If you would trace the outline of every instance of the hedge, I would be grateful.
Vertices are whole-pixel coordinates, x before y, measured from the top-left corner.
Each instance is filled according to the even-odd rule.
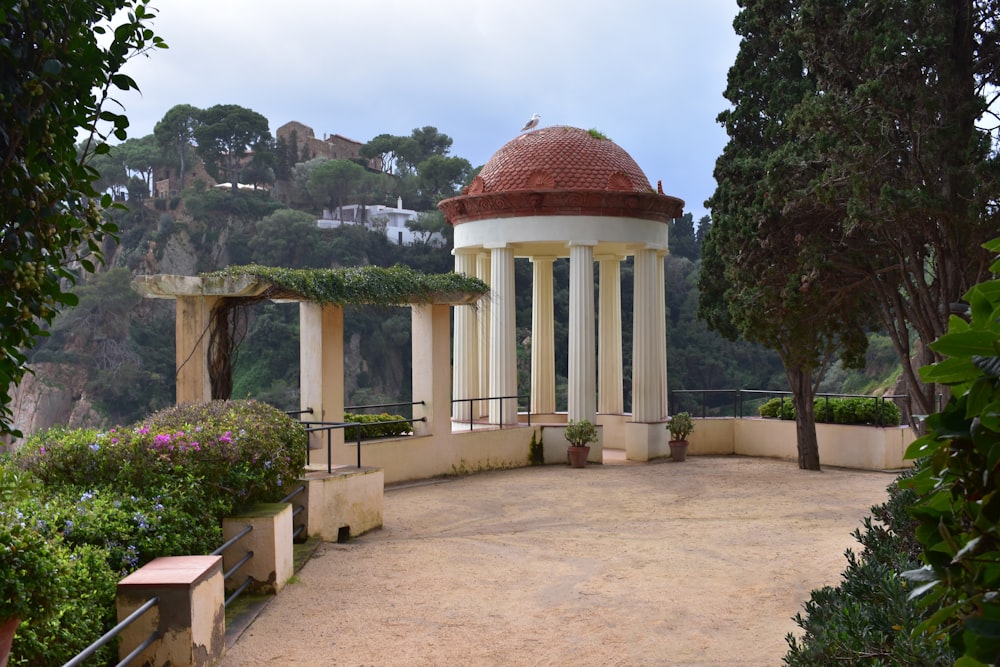
[[[385,413],[375,414],[363,414],[345,413],[343,421],[366,425],[360,427],[362,440],[403,436],[412,434],[412,423],[402,416]],[[358,438],[358,427],[349,426],[344,429],[345,442],[356,442]]]
[[[897,405],[893,401],[875,397],[816,397],[814,401],[814,415],[817,423],[862,424],[884,426],[895,426],[900,424],[901,414]],[[784,420],[793,420],[797,417],[792,397],[777,397],[769,400],[757,410],[759,415],[766,418],[776,418]]]

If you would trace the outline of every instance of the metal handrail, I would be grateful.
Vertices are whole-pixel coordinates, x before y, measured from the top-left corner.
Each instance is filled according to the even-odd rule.
[[[701,417],[706,419],[707,415],[708,394],[733,394],[733,417],[742,419],[744,415],[744,395],[762,395],[780,398],[782,404],[780,408],[782,414],[784,409],[783,403],[786,397],[793,396],[793,392],[785,390],[732,389],[679,389],[670,391],[671,396],[678,394],[700,394]],[[861,398],[874,400],[879,407],[877,411],[878,419],[877,427],[884,427],[884,405],[886,401],[908,398],[908,394],[898,394],[880,396],[826,392],[818,392],[814,397],[825,399],[825,406],[826,418],[829,422],[831,416],[829,402],[829,398]],[[676,401],[670,400],[671,411],[676,410]]]
[[[406,419],[378,421],[365,424],[358,422],[333,422],[311,421],[302,421],[306,432],[310,433],[327,431],[327,472],[332,473],[333,466],[332,459],[332,430],[343,429],[358,426],[356,443],[357,447],[357,455],[356,464],[357,468],[361,469],[361,444],[363,427],[367,425],[373,426],[383,424],[426,422],[426,417]],[[307,449],[307,464],[309,454]]]
[[[452,399],[452,405],[462,403],[469,403],[469,426],[470,433],[473,429],[475,424],[475,420],[473,416],[473,402],[488,401],[499,400],[501,409],[499,410],[501,417],[498,425],[501,430],[504,425],[502,416],[503,412],[502,408],[504,400],[519,400],[525,398],[530,399],[530,393],[523,395],[499,396],[461,398]],[[527,425],[531,426],[531,414],[530,409],[527,412]],[[520,421],[516,418],[512,425],[516,425]]]
[[[79,654],[63,665],[63,667],[77,667],[117,636],[127,627],[148,611],[159,604],[160,597],[154,596],[130,614],[96,641]],[[159,631],[154,631],[148,638],[120,662],[115,667],[122,667],[129,664],[140,653],[162,635]]]

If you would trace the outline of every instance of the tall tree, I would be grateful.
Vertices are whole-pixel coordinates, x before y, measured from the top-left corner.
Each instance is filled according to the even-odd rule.
[[[112,149],[112,153],[124,166],[127,172],[138,175],[145,185],[145,197],[149,196],[152,186],[152,179],[155,169],[164,163],[163,152],[152,134],[137,138],[131,138]]]
[[[111,195],[99,196],[93,185],[100,175],[86,163],[94,155],[109,151],[104,139],[112,134],[121,142],[127,138],[128,118],[104,105],[112,91],[137,89],[135,81],[120,71],[132,56],[164,44],[147,25],[154,15],[146,0],[94,0],[88,3],[47,0],[24,2],[1,0],[0,5],[0,161],[0,393],[0,433],[11,433],[10,385],[18,383],[25,373],[25,352],[43,332],[42,322],[50,322],[59,307],[77,302],[66,286],[77,280],[70,263],[78,262],[86,270],[93,270],[95,261],[102,261],[101,241],[118,230],[103,216],[101,206],[111,206]],[[83,148],[78,156],[77,141],[79,132],[84,134]]]
[[[200,125],[201,110],[185,103],[173,106],[154,127],[154,135],[157,142],[164,151],[176,157],[179,169],[178,176],[181,190],[185,184],[186,163],[193,149],[195,129]]]
[[[431,208],[440,200],[457,195],[461,187],[471,179],[472,167],[467,159],[456,157],[447,157],[437,154],[433,154],[418,165],[418,180],[422,197],[421,208]]]
[[[866,341],[863,326],[869,316],[861,291],[844,284],[835,271],[837,246],[831,246],[825,231],[831,224],[827,211],[816,209],[790,213],[779,206],[783,193],[781,180],[767,181],[770,171],[783,171],[787,160],[788,116],[802,98],[813,90],[813,83],[796,51],[785,42],[796,16],[795,5],[784,0],[747,0],[733,25],[742,39],[736,61],[730,71],[725,95],[734,106],[718,116],[730,138],[714,169],[718,186],[708,203],[714,215],[702,249],[703,261],[699,281],[702,296],[698,312],[712,328],[731,338],[738,335],[776,350],[781,359],[796,408],[798,460],[801,469],[819,469],[820,465],[812,402],[824,372],[839,354],[848,366],[862,364]]]
[[[366,172],[364,168],[350,160],[328,160],[317,163],[309,172],[306,183],[309,194],[315,203],[321,206],[341,207],[345,204],[348,197],[353,195],[366,176]]]
[[[206,169],[217,180],[228,179],[234,192],[238,189],[239,176],[243,161],[249,150],[268,150],[271,136],[267,119],[259,113],[237,105],[225,104],[211,107],[200,114],[202,122],[193,132],[198,145],[197,152],[204,162]]]
[[[935,412],[937,386],[921,383],[915,369],[940,357],[929,344],[945,333],[951,306],[985,274],[988,256],[981,247],[1000,227],[997,217],[998,185],[995,127],[976,127],[991,103],[986,94],[996,94],[998,58],[997,0],[886,0],[882,2],[802,0],[794,47],[817,82],[815,91],[805,96],[789,123],[798,160],[781,177],[801,185],[788,191],[783,204],[791,213],[823,207],[837,210],[838,243],[852,250],[842,270],[850,282],[860,275],[899,354],[915,412]]]

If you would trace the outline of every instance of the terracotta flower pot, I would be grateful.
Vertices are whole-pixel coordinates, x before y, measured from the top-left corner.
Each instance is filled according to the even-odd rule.
[[[9,655],[12,647],[14,635],[19,625],[20,621],[19,617],[14,617],[0,621],[0,667],[7,667]]]
[[[590,446],[574,446],[570,445],[567,449],[569,457],[570,465],[575,468],[582,468],[586,466],[588,455],[589,457]]]
[[[681,462],[685,461],[688,447],[689,444],[687,440],[670,440],[669,444],[671,452],[671,457],[674,462]]]

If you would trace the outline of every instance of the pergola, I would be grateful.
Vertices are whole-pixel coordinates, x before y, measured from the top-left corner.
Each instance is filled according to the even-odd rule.
[[[137,277],[132,285],[143,297],[176,299],[176,400],[178,404],[229,397],[225,390],[232,380],[225,375],[231,371],[224,358],[229,352],[228,311],[263,300],[299,302],[300,325],[300,409],[311,410],[315,421],[340,421],[344,417],[344,388],[343,310],[346,305],[409,305],[412,310],[412,342],[413,350],[412,397],[424,404],[415,408],[414,418],[427,418],[414,424],[415,435],[450,432],[450,307],[474,304],[488,291],[483,282],[454,274],[427,275],[401,267],[366,267],[332,270],[291,270],[247,265],[200,276],[158,275]]]

